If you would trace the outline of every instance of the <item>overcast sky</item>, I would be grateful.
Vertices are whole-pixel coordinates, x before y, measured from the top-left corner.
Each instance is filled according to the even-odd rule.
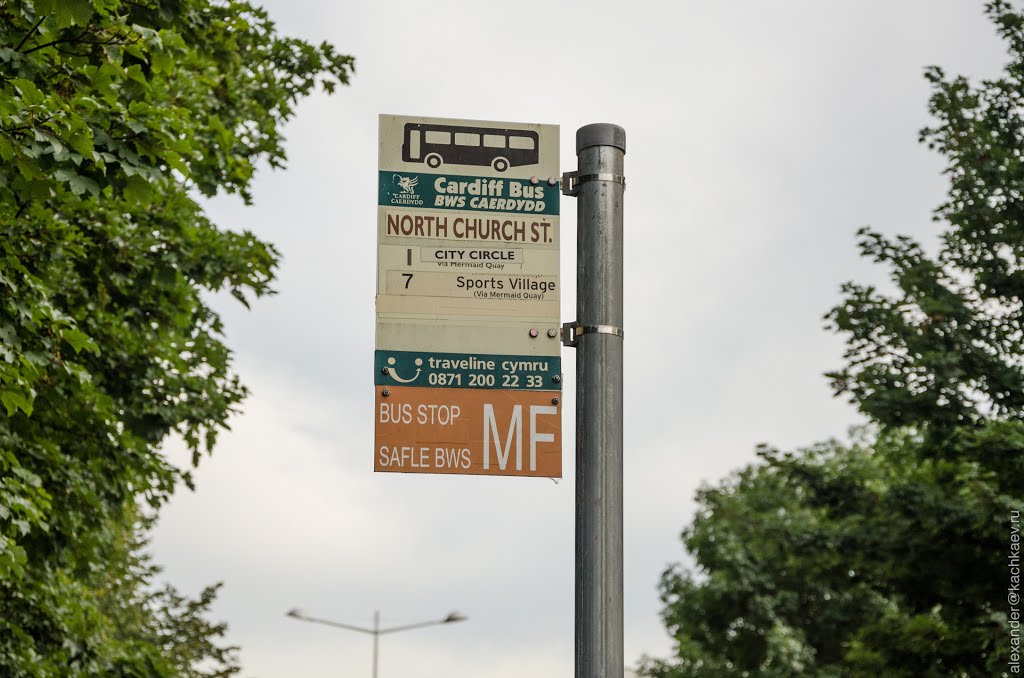
[[[842,340],[823,331],[822,319],[846,279],[883,281],[883,273],[857,258],[853,235],[860,225],[933,239],[931,212],[945,192],[939,158],[917,143],[917,131],[928,122],[924,65],[981,77],[996,75],[1004,54],[977,1],[963,0],[656,2],[326,2],[275,0],[264,4],[283,33],[333,44],[358,60],[352,86],[304,101],[286,132],[289,168],[256,177],[253,207],[225,197],[209,202],[209,213],[222,227],[251,229],[283,252],[277,296],[256,303],[252,312],[218,297],[239,373],[253,394],[197,474],[198,492],[181,491],[165,510],[152,547],[169,580],[191,595],[212,581],[226,581],[214,613],[228,623],[248,677],[369,676],[370,637],[286,618],[289,608],[350,624],[370,625],[377,608],[385,625],[423,621],[460,609],[470,621],[383,637],[380,647],[380,678],[566,678],[573,668],[574,354],[565,348],[563,480],[373,473],[373,370],[376,216],[377,122],[380,113],[559,124],[563,172],[575,168],[575,130],[591,122],[613,122],[626,129],[625,657],[631,665],[644,654],[664,657],[672,647],[660,621],[656,582],[668,563],[687,560],[677,536],[692,515],[694,491],[751,461],[760,441],[789,449],[845,433],[859,418],[848,404],[834,398],[822,373],[841,364]],[[575,202],[562,199],[562,320],[574,319]],[[185,464],[180,444],[171,442],[167,453]]]

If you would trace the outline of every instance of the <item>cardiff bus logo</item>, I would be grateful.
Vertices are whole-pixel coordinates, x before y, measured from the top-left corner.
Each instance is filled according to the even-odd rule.
[[[511,167],[537,164],[539,160],[539,135],[535,131],[511,129],[419,123],[407,123],[404,127],[402,151],[402,160],[406,162],[421,162],[434,169],[446,163],[460,165],[487,166],[500,173]]]
[[[397,183],[403,194],[411,195],[415,195],[415,188],[419,181],[418,177],[413,177],[403,176],[396,173],[393,178],[397,179]]]
[[[424,205],[424,199],[416,192],[416,188],[419,182],[419,177],[415,176],[408,176],[396,173],[392,173],[391,177],[392,185],[386,191],[388,198],[388,204],[398,206],[403,206],[420,207]]]

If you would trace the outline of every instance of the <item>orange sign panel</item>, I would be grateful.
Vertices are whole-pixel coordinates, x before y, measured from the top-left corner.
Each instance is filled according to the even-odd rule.
[[[561,409],[559,392],[506,391],[494,389],[467,389],[393,386],[385,389],[378,386],[376,390],[374,471],[384,472],[561,477]]]

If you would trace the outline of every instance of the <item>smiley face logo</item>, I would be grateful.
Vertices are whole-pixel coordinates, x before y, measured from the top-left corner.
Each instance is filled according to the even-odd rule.
[[[415,374],[410,378],[406,379],[399,376],[396,372],[394,367],[396,363],[396,358],[392,356],[387,359],[388,368],[387,372],[394,380],[400,383],[409,383],[415,381],[421,375],[423,360],[420,358],[416,358],[414,362],[417,368]]]

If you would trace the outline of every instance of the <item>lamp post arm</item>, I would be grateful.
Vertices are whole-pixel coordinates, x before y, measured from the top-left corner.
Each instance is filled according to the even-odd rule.
[[[373,629],[366,628],[342,623],[308,616],[304,616],[302,617],[293,617],[305,621],[322,624],[330,626],[368,634],[371,635],[375,635],[378,633]]]
[[[431,621],[423,622],[380,629],[378,632],[380,635],[391,633],[442,624],[445,623],[445,620],[433,620]]]

